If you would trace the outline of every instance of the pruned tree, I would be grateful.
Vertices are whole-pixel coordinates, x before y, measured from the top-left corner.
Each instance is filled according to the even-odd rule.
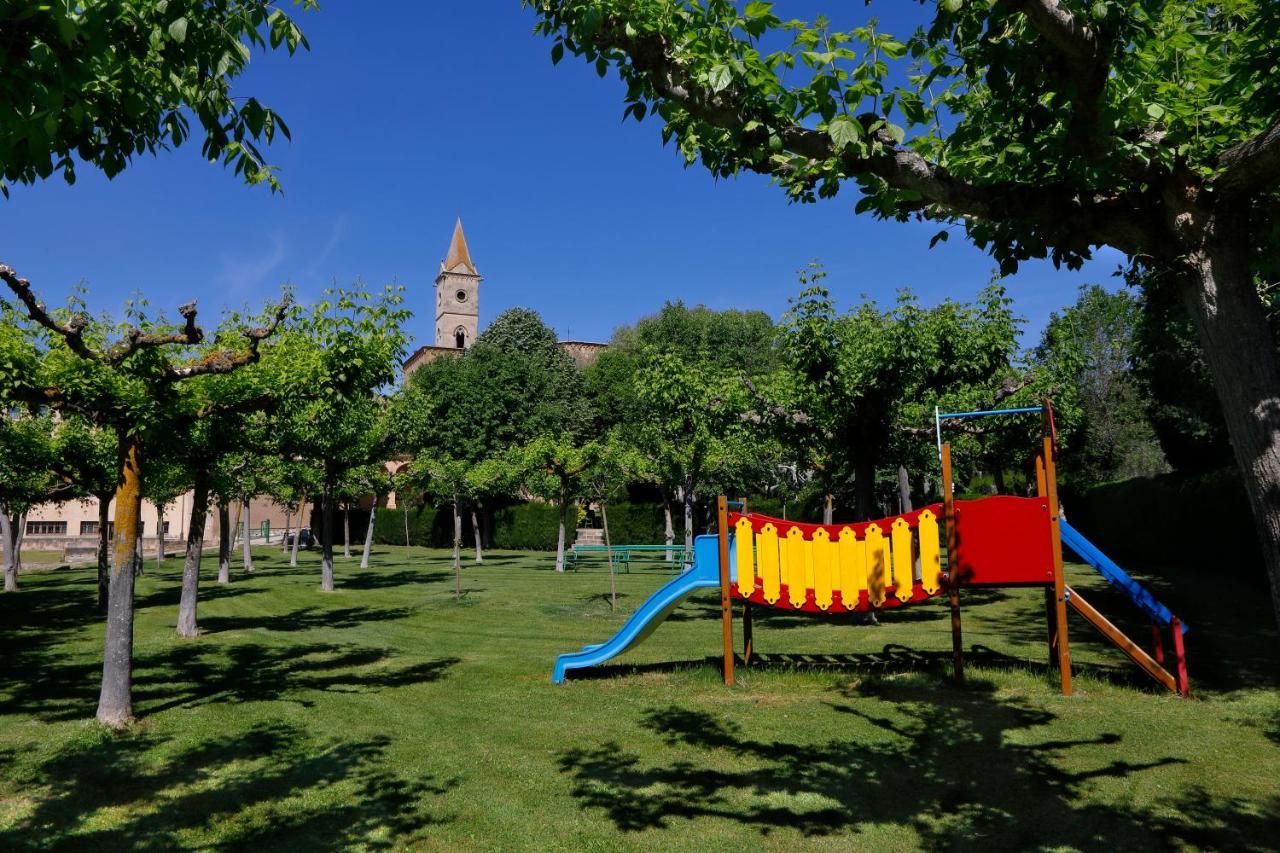
[[[139,548],[139,514],[148,452],[175,417],[198,418],[211,412],[199,408],[202,403],[217,408],[241,406],[246,401],[221,399],[210,405],[199,386],[258,363],[262,342],[270,338],[289,314],[291,301],[287,296],[254,326],[220,332],[212,349],[198,350],[206,335],[198,323],[195,304],[180,307],[181,324],[146,318],[141,304],[133,304],[124,323],[115,326],[90,318],[75,301],[68,309],[50,311],[14,269],[0,264],[0,278],[22,306],[29,321],[19,336],[0,337],[0,343],[11,344],[1,357],[0,390],[2,398],[79,414],[115,430],[118,453],[118,483],[115,495],[115,553],[109,583],[103,678],[96,719],[110,727],[124,727],[132,720],[133,569]]]
[[[855,209],[886,219],[936,221],[944,226],[935,241],[957,229],[996,258],[1006,275],[1027,259],[1046,258],[1075,269],[1103,245],[1124,252],[1134,267],[1161,272],[1191,315],[1217,390],[1265,554],[1276,616],[1280,620],[1280,361],[1259,293],[1259,277],[1268,276],[1280,214],[1280,76],[1274,73],[1275,44],[1280,40],[1280,5],[1271,2],[1023,0],[993,3],[944,0],[903,40],[872,24],[836,32],[826,20],[782,22],[770,3],[721,0],[525,0],[539,14],[538,30],[554,39],[553,60],[571,52],[593,63],[603,76],[612,66],[627,85],[627,116],[657,115],[687,162],[699,161],[718,178],[752,170],[773,177],[793,201],[831,198],[849,181],[862,193]]]
[[[386,459],[392,451],[388,434],[378,428],[385,415],[386,401],[376,393],[396,377],[405,347],[402,325],[409,313],[402,307],[402,288],[390,285],[374,293],[359,285],[352,289],[331,289],[301,322],[293,356],[307,392],[284,399],[280,408],[282,417],[277,431],[282,457],[310,463],[320,486],[321,520],[321,589],[333,591],[333,523],[339,489],[348,471]]]

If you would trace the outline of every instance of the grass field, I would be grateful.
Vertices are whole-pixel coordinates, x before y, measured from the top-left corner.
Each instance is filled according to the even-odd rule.
[[[756,620],[757,666],[739,671],[739,687],[719,684],[717,593],[690,600],[646,643],[601,676],[552,687],[548,679],[554,654],[606,639],[666,574],[650,571],[620,577],[620,612],[610,613],[603,571],[556,576],[549,555],[495,553],[464,570],[464,598],[456,602],[445,552],[383,547],[367,572],[339,559],[336,593],[320,593],[315,554],[291,570],[271,548],[257,552],[257,572],[222,588],[205,582],[199,640],[174,637],[180,565],[175,559],[139,578],[135,697],[139,723],[129,734],[109,734],[91,723],[98,687],[102,628],[93,611],[93,575],[83,570],[27,574],[21,592],[0,597],[0,843],[6,849],[336,848],[515,849],[718,849],[761,847],[1028,849],[1275,848],[1280,827],[1280,641],[1270,626],[1265,589],[1199,576],[1156,588],[1188,621],[1194,700],[1160,694],[1073,617],[1078,696],[1062,699],[1044,665],[1043,606],[1039,591],[972,592],[964,600],[971,683],[963,690],[948,683],[948,610],[934,603],[885,615],[878,627],[782,614]],[[1128,612],[1079,566],[1070,579],[1110,615]]]

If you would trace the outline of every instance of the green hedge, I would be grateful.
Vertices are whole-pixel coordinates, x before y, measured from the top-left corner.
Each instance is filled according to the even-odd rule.
[[[431,507],[409,507],[409,541],[412,545],[430,547],[452,547],[451,512],[447,510],[442,511]],[[403,506],[392,510],[384,509],[380,510],[375,520],[375,543],[380,544],[405,545],[405,514]],[[470,519],[464,516],[464,541],[470,541]]]
[[[611,541],[615,544],[641,545],[646,544],[661,544],[665,542],[665,521],[661,504],[637,504],[621,502],[607,506]]]
[[[1116,560],[1150,564],[1167,563],[1203,569],[1208,572],[1236,571],[1255,578],[1262,575],[1256,570],[1262,558],[1246,493],[1236,470],[1232,469],[1197,475],[1173,473],[1095,486],[1078,493],[1064,489],[1063,508],[1070,523]]]
[[[523,503],[499,510],[494,514],[493,537],[493,547],[503,549],[552,551],[556,549],[558,537],[559,511],[555,505],[540,503]],[[572,545],[578,516],[572,508],[567,521],[566,548]]]

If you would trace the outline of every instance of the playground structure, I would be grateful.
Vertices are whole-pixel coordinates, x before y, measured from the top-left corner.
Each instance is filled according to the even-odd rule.
[[[950,607],[954,677],[964,682],[961,600],[962,589],[989,587],[1041,587],[1044,591],[1049,659],[1059,675],[1063,696],[1072,694],[1072,675],[1067,625],[1068,608],[1075,611],[1162,686],[1182,696],[1190,695],[1183,638],[1187,628],[1173,613],[1065,521],[1059,508],[1056,478],[1056,438],[1049,401],[1043,407],[937,414],[938,447],[942,471],[943,502],[878,520],[844,524],[807,524],[748,512],[745,501],[718,500],[718,534],[696,537],[691,567],[652,594],[609,641],[557,657],[551,680],[561,684],[570,671],[600,665],[644,641],[692,591],[720,588],[725,684],[733,684],[736,659],[733,636],[734,599],[742,603],[743,663],[750,664],[753,652],[753,608],[768,607],[818,615],[895,609],[945,595]],[[1037,493],[1034,497],[995,496],[972,500],[955,500],[953,494],[950,445],[940,440],[944,420],[1041,413],[1046,429],[1036,460]],[[1064,544],[1151,618],[1154,652],[1147,653],[1064,581],[1063,571]],[[1172,634],[1172,670],[1166,668],[1162,631]]]

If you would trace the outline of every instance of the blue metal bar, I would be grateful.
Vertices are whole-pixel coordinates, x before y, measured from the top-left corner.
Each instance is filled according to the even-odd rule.
[[[947,413],[935,413],[936,420],[970,418],[988,416],[1034,413],[1043,413],[1043,406],[1018,408]]]

